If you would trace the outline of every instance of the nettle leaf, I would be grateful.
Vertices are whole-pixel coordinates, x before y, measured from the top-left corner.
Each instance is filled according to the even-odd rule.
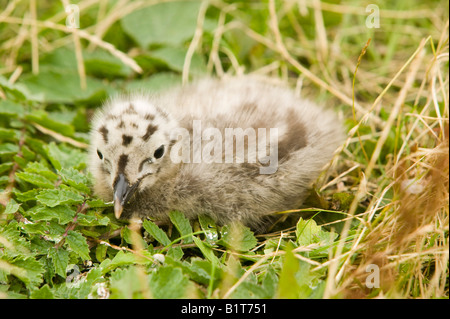
[[[40,162],[29,162],[25,168],[24,172],[34,173],[38,174],[44,177],[54,183],[58,179],[58,175],[54,173],[51,169],[42,163]]]
[[[45,205],[50,207],[54,207],[60,205],[69,204],[73,205],[82,203],[84,199],[83,196],[69,190],[61,189],[45,189],[40,191],[36,198],[39,202]]]
[[[121,19],[122,26],[125,32],[133,38],[142,48],[146,48],[151,44],[167,44],[176,46],[193,37],[196,27],[198,14],[201,3],[200,1],[173,1],[175,2],[160,3],[137,10]],[[152,29],[152,33],[147,31]]]
[[[4,214],[6,215],[16,213],[20,206],[14,199],[10,199],[5,209]]]
[[[69,252],[65,250],[61,249],[57,249],[52,247],[49,250],[48,255],[52,260],[54,272],[64,278],[67,274],[66,275],[66,270],[69,263]]]
[[[38,289],[31,292],[30,297],[32,299],[54,299],[54,295],[49,286],[47,285],[49,284],[45,284],[45,285]]]
[[[71,249],[75,252],[84,260],[90,260],[89,252],[89,247],[86,241],[86,239],[81,233],[74,231],[69,230],[66,238],[66,242]]]
[[[15,174],[17,175],[16,176],[25,181],[33,185],[44,188],[54,188],[54,183],[42,176],[34,173],[24,172],[19,172]]]
[[[222,237],[218,243],[230,249],[240,251],[248,251],[256,246],[258,240],[254,236],[253,232],[249,228],[244,226],[240,224],[234,224],[230,226],[226,224],[221,230]]]
[[[48,220],[57,219],[60,224],[64,225],[72,221],[74,217],[76,212],[70,206],[66,205],[59,205],[54,207],[40,206],[36,206],[27,211],[32,216],[35,221],[44,220]]]
[[[57,144],[52,142],[49,144],[44,146],[48,158],[52,164],[57,170],[61,170],[63,168],[70,168],[81,169],[86,166],[86,162],[87,154],[77,149],[72,148],[67,146],[63,144]]]
[[[86,185],[88,185],[88,180],[86,176],[77,170],[71,167],[69,168],[64,168],[58,172],[61,177],[66,184],[71,186],[80,191],[87,194],[90,194],[90,188]]]
[[[42,264],[33,257],[28,257],[24,258],[22,257],[18,257],[9,263],[15,267],[11,273],[17,277],[27,285],[28,287],[35,286],[41,283],[43,278],[43,273],[46,271]]]
[[[10,143],[2,143],[4,144],[0,144],[0,156],[11,155],[13,155],[19,152],[19,148],[18,145]]]
[[[0,139],[5,140],[11,140],[15,141],[19,140],[20,136],[20,132],[16,130],[0,128]]]
[[[171,221],[175,226],[181,236],[188,236],[184,240],[185,243],[190,243],[192,242],[192,238],[193,237],[188,235],[191,235],[193,231],[189,221],[184,215],[184,214],[178,211],[173,211],[169,213],[169,217]]]

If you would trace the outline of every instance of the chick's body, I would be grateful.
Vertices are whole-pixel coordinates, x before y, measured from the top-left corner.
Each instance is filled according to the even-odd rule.
[[[171,90],[159,96],[132,95],[110,100],[93,122],[90,167],[95,181],[94,190],[102,199],[115,201],[117,216],[132,217],[150,217],[161,220],[167,220],[169,211],[178,210],[191,219],[203,214],[209,215],[220,224],[237,221],[256,229],[264,228],[267,216],[274,212],[297,208],[305,198],[309,186],[318,176],[324,165],[328,163],[343,137],[341,127],[333,113],[318,107],[312,103],[295,97],[289,89],[273,86],[251,78],[246,77],[224,80],[207,79],[184,87]]]

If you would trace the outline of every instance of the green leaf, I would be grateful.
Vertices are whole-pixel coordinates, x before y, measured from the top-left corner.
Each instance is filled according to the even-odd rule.
[[[64,168],[58,172],[59,174],[62,178],[65,183],[84,193],[89,194],[90,192],[90,188],[86,185],[88,184],[88,180],[86,176],[75,169],[71,167],[67,169],[65,168]]]
[[[142,283],[141,279],[138,275],[137,267],[131,267],[124,269],[119,269],[113,272],[111,276],[110,285],[111,299],[134,299],[143,298],[141,291],[142,289]]]
[[[35,259],[35,257],[28,257],[24,258],[22,257],[18,257],[11,262],[14,268],[12,268],[10,273],[14,275],[24,282],[28,287],[35,286],[41,283],[42,281],[43,274],[45,270],[42,264]]]
[[[54,295],[49,286],[47,285],[49,284],[46,284],[37,290],[35,290],[30,294],[30,298],[33,299],[54,299]]]
[[[11,140],[16,141],[20,139],[20,132],[16,130],[0,128],[0,140]]]
[[[196,245],[200,250],[205,257],[216,267],[220,265],[220,263],[218,259],[215,255],[212,249],[204,243],[198,238],[194,236],[193,235],[193,239]]]
[[[185,64],[185,60],[187,49],[180,48],[176,47],[165,47],[158,49],[151,52],[151,56],[160,60],[166,63],[169,68],[175,71],[182,72]],[[198,54],[194,53],[191,59],[190,64],[190,74],[198,75],[206,73],[206,64],[202,56]]]
[[[192,228],[189,221],[184,215],[184,214],[178,211],[173,211],[169,213],[169,217],[172,223],[174,224],[181,236],[187,236],[193,233]],[[184,239],[185,244],[186,243],[191,243],[192,241],[192,236],[189,236]]]
[[[126,16],[121,20],[124,31],[129,35],[143,48],[147,48],[151,44],[167,44],[175,46],[181,44],[185,41],[193,37],[196,27],[198,14],[201,2],[199,1],[173,1],[175,2],[160,3],[137,10]]]
[[[8,203],[5,209],[4,214],[6,215],[16,213],[20,206],[15,200],[11,198]]]
[[[59,205],[54,207],[40,206],[36,206],[27,211],[31,214],[31,215],[35,221],[44,220],[48,220],[57,219],[62,226],[72,221],[74,217],[76,212],[70,206],[66,205]]]
[[[53,183],[58,179],[58,175],[56,174],[48,167],[41,162],[29,162],[26,167],[25,170],[26,172],[33,173],[44,176],[45,178],[49,180]]]
[[[283,265],[280,276],[279,281],[276,297],[280,299],[297,299],[298,297],[299,285],[295,279],[295,276],[299,269],[299,261],[295,258],[294,254],[290,248],[288,248],[284,257]]]
[[[45,189],[40,191],[36,198],[39,202],[47,206],[52,207],[65,204],[79,204],[83,202],[84,198],[77,193],[68,190],[62,189]]]
[[[321,230],[321,226],[317,226],[316,222],[312,219],[306,220],[302,220],[304,219],[300,218],[297,224],[296,231],[298,245],[305,246],[319,241],[319,237],[318,236]]]
[[[51,181],[44,177],[40,175],[32,173],[26,172],[18,172],[20,173],[16,173],[16,176],[25,181],[33,185],[44,188],[54,188],[54,184]]]
[[[20,83],[26,86],[30,93],[29,99],[40,102],[69,103],[73,103],[75,100],[80,102],[89,100],[98,101],[104,94],[104,87],[101,81],[88,76],[86,78],[86,89],[81,89],[79,75],[73,71],[50,70],[49,68],[41,70],[38,75],[30,74],[21,77]]]
[[[238,251],[248,251],[256,246],[257,242],[256,237],[255,239],[253,232],[249,228],[242,225],[242,224],[237,223],[230,226],[226,225],[222,228],[221,232],[222,236],[219,243],[224,246],[230,249]]]
[[[89,252],[89,248],[85,238],[81,233],[74,231],[69,230],[66,238],[66,242],[71,249],[75,252],[84,260],[90,260]]]
[[[206,240],[210,243],[215,243],[218,239],[219,235],[218,234],[217,227],[213,219],[206,215],[200,215],[198,219],[201,227],[202,229],[205,233]]]
[[[62,144],[57,145],[56,143],[52,142],[44,147],[48,158],[52,164],[57,170],[61,170],[63,168],[71,168],[80,169],[85,167],[87,155],[83,152],[77,149],[72,148]]]
[[[8,155],[12,155],[17,153],[19,152],[19,148],[18,145],[9,143],[3,143],[5,144],[0,144],[0,156]]]
[[[65,250],[61,249],[56,249],[52,247],[49,250],[48,255],[52,260],[53,264],[53,268],[56,274],[57,274],[64,278],[66,277],[66,270],[69,263],[69,252]]]
[[[20,117],[24,115],[25,113],[24,107],[20,104],[7,100],[0,100],[0,113],[2,116],[15,117]]]
[[[169,266],[160,267],[156,272],[151,273],[149,283],[150,289],[152,294],[154,298],[159,299],[177,299],[189,296],[188,295],[190,283],[188,278],[182,274],[181,269]]]
[[[143,222],[143,226],[146,231],[160,243],[165,246],[169,245],[171,242],[166,233],[150,220],[146,220]]]
[[[42,125],[42,126],[66,136],[73,136],[75,132],[74,127],[70,125],[65,124],[50,118],[48,113],[42,110],[38,110],[26,115],[26,119],[32,122]]]

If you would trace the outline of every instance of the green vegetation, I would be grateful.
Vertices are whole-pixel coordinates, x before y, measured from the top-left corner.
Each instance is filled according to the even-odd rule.
[[[380,28],[372,28],[366,2],[353,1],[285,0],[247,1],[75,0],[79,10],[68,17],[63,7],[70,1],[0,0],[0,298],[448,298],[449,155],[448,150],[449,78],[448,1],[378,1]],[[238,75],[245,73],[257,74],[291,86],[299,94],[335,110],[349,131],[346,143],[316,183],[305,207],[277,213],[280,219],[267,234],[256,234],[241,225],[218,226],[206,217],[190,223],[180,211],[170,213],[171,225],[161,225],[152,220],[123,222],[115,219],[111,207],[91,194],[92,178],[86,169],[90,117],[109,95],[140,88],[154,92],[204,76]]]

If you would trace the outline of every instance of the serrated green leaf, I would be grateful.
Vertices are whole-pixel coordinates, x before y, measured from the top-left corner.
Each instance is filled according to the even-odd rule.
[[[10,199],[5,209],[4,214],[6,215],[16,213],[20,206],[14,199]]]
[[[34,173],[43,176],[52,182],[56,182],[57,178],[58,180],[58,175],[51,171],[51,169],[40,162],[29,162],[25,168],[24,170],[25,172]]]
[[[30,297],[32,299],[54,299],[54,295],[49,286],[47,285],[49,284],[45,284],[45,285],[38,289],[31,292]]]
[[[0,128],[0,139],[7,140],[19,140],[20,136],[20,132],[16,130]]]
[[[54,188],[54,184],[51,181],[44,177],[40,175],[32,173],[26,172],[19,172],[15,174],[17,175],[16,176],[25,181],[33,185],[44,188]]]
[[[59,205],[70,204],[68,205],[78,204],[82,203],[85,198],[77,193],[67,190],[63,189],[45,189],[40,191],[36,198],[39,202],[45,205],[50,207],[54,207]]]
[[[184,214],[178,211],[173,211],[169,213],[169,217],[171,221],[175,226],[181,236],[187,236],[184,240],[185,243],[191,243],[192,241],[192,236],[188,235],[192,234],[192,228],[189,221],[184,215]]]
[[[66,242],[71,249],[75,252],[84,260],[90,260],[89,252],[89,247],[86,241],[86,239],[81,233],[74,231],[69,230],[66,238]]]
[[[57,219],[60,224],[64,225],[72,221],[74,217],[76,212],[70,206],[66,205],[61,205],[53,207],[41,206],[34,207],[28,211],[31,215],[35,221]]]
[[[52,260],[54,272],[64,278],[66,277],[66,270],[69,263],[69,252],[65,250],[61,249],[56,249],[52,247],[49,250],[48,255]]]
[[[9,143],[3,143],[5,144],[0,144],[0,156],[8,155],[12,155],[18,153],[19,149],[18,145]]]
[[[89,194],[91,189],[87,186],[88,182],[88,181],[87,177],[77,170],[76,171],[73,167],[67,169],[65,168],[59,171],[59,174],[62,178],[65,183],[84,193]]]
[[[171,242],[166,233],[150,220],[146,220],[143,222],[143,226],[146,231],[160,243],[165,246],[169,245]]]
[[[29,257],[23,258],[24,257],[19,257],[10,262],[14,266],[21,270],[18,270],[10,273],[17,277],[25,283],[28,287],[35,286],[42,282],[43,274],[45,270],[42,264],[35,259],[35,257]]]
[[[162,266],[157,271],[150,274],[149,286],[153,297],[157,299],[177,299],[185,297],[188,295],[189,283],[190,285],[189,279],[183,275],[182,271],[178,268],[174,268],[170,266]]]
[[[57,144],[52,142],[49,144],[44,146],[45,151],[48,158],[52,164],[57,170],[61,170],[63,168],[70,168],[81,169],[85,167],[86,164],[87,154],[77,149],[72,148],[67,146],[63,144]]]

